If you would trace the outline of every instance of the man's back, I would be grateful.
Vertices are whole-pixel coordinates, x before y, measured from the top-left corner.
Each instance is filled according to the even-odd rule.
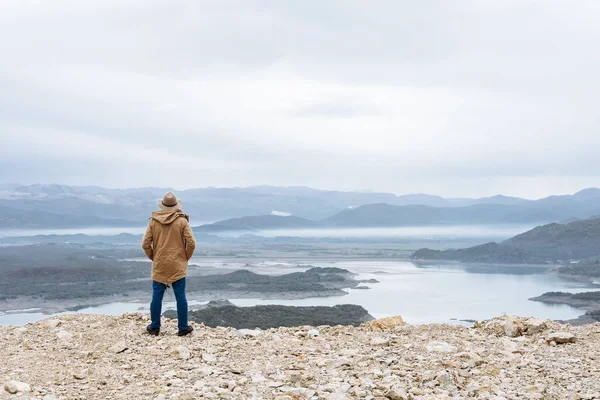
[[[185,214],[179,210],[162,210],[153,213],[147,229],[142,243],[142,247],[149,258],[153,261],[152,274],[152,280],[168,285],[180,279],[184,278],[187,274],[187,264],[193,253],[196,246],[192,231]]]

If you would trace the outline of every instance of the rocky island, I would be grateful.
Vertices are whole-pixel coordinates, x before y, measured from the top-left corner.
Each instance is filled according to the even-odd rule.
[[[585,314],[576,319],[565,321],[563,321],[575,325],[579,325],[597,322],[600,321],[600,291],[596,291],[572,294],[574,293],[558,292],[548,292],[540,296],[532,298],[529,300],[536,301],[548,304],[565,304],[577,308],[588,310]]]
[[[38,309],[50,313],[76,310],[87,307],[122,301],[148,300],[151,263],[128,258],[138,254],[140,250],[91,248],[78,244],[57,245],[53,244],[0,247],[0,259],[3,265],[3,278],[0,284],[0,311],[20,309]],[[342,296],[347,294],[346,289],[358,287],[363,283],[374,283],[355,279],[355,275],[342,268],[303,266],[307,270],[279,275],[260,274],[252,271],[252,264],[243,269],[235,271],[213,268],[208,273],[201,269],[192,267],[188,271],[189,278],[187,284],[188,298],[196,300],[216,300],[232,298],[300,299],[314,297]],[[21,283],[27,278],[27,286]]]
[[[189,312],[189,320],[211,327],[226,326],[241,329],[245,328],[250,329],[258,328],[263,329],[278,327],[287,327],[307,325],[344,325],[357,326],[374,318],[362,306],[347,304],[330,307],[324,306],[303,307],[274,305],[265,305],[249,307],[238,307],[227,301],[213,302],[202,308]],[[164,313],[164,317],[176,319],[178,314],[173,309]]]
[[[68,315],[18,327],[0,326],[0,346],[3,350],[0,372],[0,398],[60,400],[75,399],[168,399],[179,400],[202,399],[265,399],[290,400],[313,399],[441,399],[598,399],[600,393],[600,323],[575,327],[548,321],[511,317],[498,318],[476,324],[475,328],[443,325],[408,326],[398,317],[368,322],[358,327],[344,326],[302,326],[249,331],[223,327],[211,328],[196,324],[194,334],[184,338],[177,337],[175,321],[166,321],[158,338],[144,334],[144,328],[149,321],[147,315],[135,313],[116,317],[93,315]]]

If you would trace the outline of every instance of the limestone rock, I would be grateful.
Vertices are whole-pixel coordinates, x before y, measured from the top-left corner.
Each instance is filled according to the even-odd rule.
[[[119,354],[124,352],[129,349],[128,348],[128,347],[124,341],[119,341],[108,348],[109,352],[116,354]]]
[[[203,361],[211,363],[216,362],[218,361],[217,357],[213,354],[209,353],[206,353],[206,352],[202,354],[202,357]]]
[[[186,360],[190,358],[191,354],[190,350],[186,347],[182,345],[180,345],[172,349],[171,354],[172,355],[177,358],[180,359]]]
[[[307,388],[287,388],[285,394],[290,396],[294,399],[308,399],[312,398],[315,394],[315,391]]]
[[[406,400],[410,399],[405,388],[397,386],[391,388],[386,392],[385,396],[387,399],[394,400]]]
[[[370,344],[373,346],[389,346],[391,342],[389,338],[379,337],[375,337],[371,339]]]
[[[288,378],[290,382],[295,383],[300,382],[302,378],[302,376],[300,372],[294,371],[289,374]]]
[[[426,345],[426,349],[430,352],[447,353],[453,353],[457,352],[458,349],[454,346],[446,342],[442,341],[431,341]]]
[[[532,335],[543,332],[543,331],[547,329],[547,324],[546,320],[534,318],[531,318],[525,321],[525,333],[528,335]]]
[[[64,342],[70,341],[73,339],[73,335],[67,331],[62,329],[57,332],[56,333],[57,338],[62,341],[66,341]]]
[[[453,377],[450,373],[446,371],[442,371],[441,373],[437,375],[436,380],[439,384],[440,386],[444,387],[455,386],[455,382]]]
[[[251,377],[253,383],[261,383],[267,381],[266,377],[264,375],[260,374],[256,374]]]
[[[236,331],[236,335],[240,337],[250,338],[251,337],[256,337],[261,335],[264,333],[260,330],[242,329],[240,329]]]
[[[406,325],[404,321],[401,316],[394,316],[392,317],[388,317],[374,320],[362,324],[363,327],[369,328],[377,330],[389,330]]]
[[[58,326],[62,324],[62,321],[58,319],[47,319],[40,321],[39,324],[49,329],[54,329],[58,327]]]
[[[508,316],[505,323],[504,330],[505,334],[510,337],[517,337],[522,335],[525,328],[522,320],[518,318],[513,316]]]
[[[576,337],[572,333],[566,332],[555,332],[550,334],[545,338],[548,343],[555,342],[556,344],[575,343],[576,341]]]
[[[29,384],[22,382],[14,380],[12,380],[7,382],[4,386],[5,391],[11,394],[24,393],[31,392],[31,387]]]

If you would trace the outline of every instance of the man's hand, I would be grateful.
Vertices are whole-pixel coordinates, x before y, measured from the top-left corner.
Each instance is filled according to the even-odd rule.
[[[183,237],[185,242],[185,246],[186,256],[189,262],[193,254],[196,247],[196,244],[192,229],[191,228],[189,223],[186,223],[183,230]]]
[[[152,221],[150,221],[146,230],[142,243],[142,248],[144,251],[147,257],[151,260],[153,260],[153,246],[152,248],[153,243],[152,226]]]

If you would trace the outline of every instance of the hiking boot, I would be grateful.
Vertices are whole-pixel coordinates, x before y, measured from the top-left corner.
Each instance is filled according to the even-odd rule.
[[[146,331],[152,336],[158,336],[160,332],[160,328],[152,328],[151,325],[149,325],[146,327]]]
[[[185,330],[179,330],[178,332],[178,336],[185,336],[192,332],[193,331],[193,327],[191,326],[187,326],[189,327]]]

